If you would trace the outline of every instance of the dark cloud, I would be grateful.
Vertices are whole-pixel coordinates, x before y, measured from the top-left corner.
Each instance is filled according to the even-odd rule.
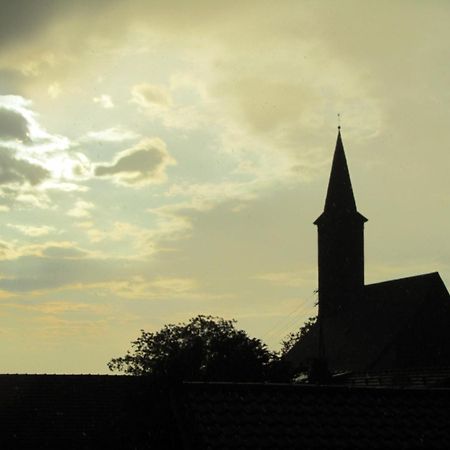
[[[15,0],[13,1],[5,1],[1,3],[0,26],[0,38],[1,46],[6,46],[14,44],[18,41],[25,41],[32,37],[44,29],[64,10],[65,10],[70,2],[62,0],[39,0],[35,1],[25,0]]]
[[[40,183],[50,176],[50,172],[41,166],[22,159],[18,159],[11,149],[0,148],[0,185],[11,184],[28,184],[32,186],[38,185]]]
[[[0,139],[6,140],[17,139],[23,141],[29,140],[28,131],[28,120],[19,113],[15,111],[8,109],[4,108],[0,108]]]
[[[121,152],[117,156],[115,161],[111,164],[100,164],[96,166],[95,175],[101,177],[112,177],[122,184],[131,185],[140,185],[154,183],[158,183],[165,180],[165,169],[167,165],[175,163],[167,151],[164,142],[158,139],[142,139],[136,146]]]
[[[164,156],[158,149],[147,149],[137,150],[121,157],[113,164],[111,165],[98,166],[96,170],[96,175],[100,176],[117,174],[122,173],[150,173],[154,172],[156,168],[160,166],[164,158]]]
[[[194,24],[199,23],[206,25],[210,24],[212,15],[216,17],[226,13],[231,7],[226,3],[222,4],[203,0],[193,0],[185,3],[178,0],[153,1],[141,0],[131,0],[127,2],[121,2],[117,0],[57,0],[7,0],[1,2],[0,27],[0,47],[3,47],[25,42],[46,32],[55,24],[59,24],[66,19],[72,22],[78,22],[75,18],[79,19],[81,24],[90,23],[94,20],[102,22],[109,13],[116,13],[118,19],[113,29],[123,26],[124,19],[132,17],[143,19],[147,23],[157,26],[172,24],[177,29],[190,27]],[[83,34],[90,33],[95,33],[95,28],[84,27]],[[67,36],[61,36],[61,40],[67,39]],[[111,23],[107,19],[106,24]],[[80,42],[81,36],[77,36]]]
[[[36,256],[32,255],[20,256],[16,259],[0,261],[0,269],[5,278],[0,279],[0,288],[12,292],[27,292],[37,290],[55,289],[72,285],[108,282],[115,280],[130,279],[139,269],[139,265],[131,267],[125,260],[111,258],[105,259],[80,257],[67,257],[67,255],[49,255],[53,253],[63,253],[71,250],[67,248],[55,251],[55,246],[43,251],[45,256]]]

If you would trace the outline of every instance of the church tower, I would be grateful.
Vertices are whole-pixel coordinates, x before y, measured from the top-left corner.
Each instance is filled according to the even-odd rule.
[[[339,128],[325,203],[324,211],[314,223],[318,229],[319,309],[319,317],[331,317],[346,309],[349,305],[362,298],[364,287],[364,223],[368,220],[357,211],[339,126]]]

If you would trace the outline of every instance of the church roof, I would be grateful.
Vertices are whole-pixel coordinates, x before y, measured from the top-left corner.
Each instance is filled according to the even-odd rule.
[[[365,222],[368,220],[358,213],[352,187],[350,176],[343,144],[340,130],[339,130],[336,143],[325,203],[324,211],[320,217],[316,220],[315,224],[317,224],[325,217],[329,216],[344,215],[357,216]]]
[[[355,303],[353,307],[333,317],[324,318],[322,323],[324,340],[325,356],[330,367],[334,371],[356,370],[357,371],[389,369],[445,364],[450,364],[450,298],[443,282],[438,273],[432,273],[367,285],[364,288],[364,296]],[[295,364],[317,358],[318,340],[318,329],[316,325],[308,335],[293,347],[286,357]]]

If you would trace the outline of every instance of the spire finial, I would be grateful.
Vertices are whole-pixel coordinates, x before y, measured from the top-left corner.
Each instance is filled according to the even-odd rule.
[[[341,127],[341,114],[339,113],[337,114],[338,124],[338,131],[340,131]]]

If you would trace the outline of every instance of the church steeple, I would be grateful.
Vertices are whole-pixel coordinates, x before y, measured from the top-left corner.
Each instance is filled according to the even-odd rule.
[[[364,282],[364,223],[368,220],[357,211],[357,210],[340,130],[339,128],[331,170],[324,210],[314,224],[318,227],[319,285],[319,315],[331,316],[338,313],[362,297]]]
[[[314,222],[317,226],[325,217],[358,214],[365,223],[367,220],[357,212],[356,204],[353,192],[350,176],[343,144],[340,129],[339,127],[328,186],[324,210],[323,214]]]
[[[356,211],[356,205],[353,193],[350,177],[343,145],[340,131],[339,129],[332,165],[325,205],[325,212],[329,212],[341,210],[342,211],[351,212]]]

